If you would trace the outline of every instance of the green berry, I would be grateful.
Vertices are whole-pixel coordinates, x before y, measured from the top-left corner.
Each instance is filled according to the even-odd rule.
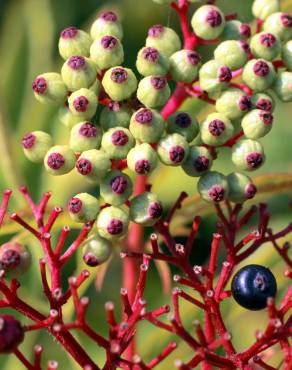
[[[224,175],[218,172],[214,171],[210,171],[202,175],[199,179],[197,186],[198,191],[201,196],[205,201],[209,202],[213,202],[218,203],[228,198],[229,189],[227,179]]]
[[[203,39],[208,40],[214,39],[218,37],[223,32],[225,21],[224,15],[218,7],[211,5],[203,5],[196,10],[193,15],[191,20],[191,24],[194,31],[196,35]]]
[[[265,156],[263,148],[261,144],[257,141],[249,139],[244,139],[239,141],[233,146],[232,153],[232,161],[239,169],[249,171],[253,171],[259,168],[264,164],[265,160]]]
[[[32,84],[32,88],[34,92],[36,99],[42,103],[47,104],[58,105],[62,104],[66,101],[67,97],[67,90],[66,86],[62,80],[61,75],[57,73],[49,72],[50,73],[45,73],[36,77]]]
[[[210,153],[207,148],[199,146],[191,146],[190,149],[189,153],[185,161],[182,165],[182,168],[186,174],[193,177],[197,177],[202,176],[205,172],[209,171],[212,165],[212,157]]]
[[[53,141],[50,135],[42,131],[33,131],[25,134],[22,140],[22,144],[24,153],[27,158],[31,161],[35,163],[41,163],[44,159],[47,152],[53,144]]]
[[[134,222],[141,225],[146,226],[152,226],[160,219],[162,215],[163,209],[162,205],[157,196],[158,195],[148,192],[138,195],[131,199],[130,212],[130,219]]]
[[[256,186],[252,183],[252,181],[247,175],[237,172],[233,172],[227,176],[229,191],[228,199],[235,203],[242,203],[245,201],[254,197],[257,191],[257,190]]]
[[[225,90],[216,101],[216,108],[217,112],[221,113],[231,120],[237,119],[242,117],[246,112],[250,110],[251,106],[251,100],[242,90],[238,89],[232,89]]]
[[[100,265],[107,261],[111,255],[112,253],[112,247],[111,243],[107,240],[103,238],[102,239],[99,235],[95,235],[93,239],[90,240],[84,245],[82,249],[83,259],[86,264],[91,267],[95,267]]]
[[[101,93],[102,88],[101,84],[97,78],[96,78],[92,85],[88,88],[91,91],[97,96]]]
[[[169,58],[157,49],[152,47],[143,47],[138,53],[136,62],[136,66],[139,73],[144,76],[157,75],[167,75],[169,68]]]
[[[282,41],[286,41],[292,38],[292,17],[290,14],[281,12],[277,12],[272,14],[265,20],[263,27],[264,31],[270,32],[278,36]]]
[[[213,113],[208,115],[204,122],[202,123],[200,128],[201,132],[201,138],[203,142],[208,145],[215,146],[221,145],[228,141],[233,135],[234,129],[232,124],[230,120],[224,114],[218,113]]]
[[[102,135],[102,132],[101,128],[95,126],[91,123],[86,121],[85,122],[81,122],[76,125],[71,129],[70,140],[70,148],[75,152],[82,152],[91,149],[95,149],[100,147]]]
[[[200,67],[201,61],[201,57],[196,51],[183,49],[178,51],[171,55],[170,60],[170,72],[172,79],[178,82],[190,83],[196,79],[198,75],[198,71]]]
[[[99,122],[101,126],[105,131],[111,128],[119,127],[123,127],[127,128],[129,127],[130,119],[132,114],[132,110],[127,106],[123,104],[120,102],[110,102],[107,106],[103,108],[100,114],[99,118]]]
[[[243,117],[241,125],[245,136],[250,139],[258,139],[264,136],[269,133],[272,128],[273,118],[272,112],[261,110],[256,109],[248,113]]]
[[[108,154],[111,159],[125,159],[130,149],[135,145],[135,141],[131,133],[128,129],[121,127],[116,127],[110,129],[103,134],[101,145],[102,149]]]
[[[91,119],[94,115],[96,111],[98,102],[96,96],[94,92],[90,90],[85,88],[81,88],[71,94],[68,100],[69,106],[69,108],[72,113],[72,114],[77,116],[82,120]]]
[[[273,112],[273,111],[275,107],[275,103],[272,97],[266,93],[257,93],[253,95],[252,95],[251,99],[252,107],[255,109],[261,109],[261,110]]]
[[[165,124],[163,119],[161,115],[155,110],[147,108],[141,108],[132,115],[129,128],[131,132],[135,139],[141,142],[152,143],[156,143],[161,137],[163,133]]]
[[[16,278],[20,276],[27,271],[31,264],[31,256],[30,252],[26,246],[17,242],[10,241],[0,246],[0,270],[3,270],[5,278],[11,279],[12,278]]]
[[[283,45],[282,50],[282,58],[284,63],[288,70],[292,71],[292,40],[290,40],[285,44]]]
[[[96,63],[97,67],[101,70],[107,69],[123,63],[124,59],[124,54],[123,47],[119,39],[115,37],[110,35],[106,35],[99,38],[95,40],[92,44],[90,48],[90,56],[92,60]]]
[[[167,78],[163,76],[147,76],[140,80],[137,91],[137,97],[140,102],[149,108],[157,108],[162,107],[166,103],[170,96],[171,91],[167,82]]]
[[[66,60],[62,67],[61,72],[62,78],[64,82],[70,91],[75,91],[82,88],[89,88],[94,82],[96,78],[97,70],[94,62],[87,58],[82,56],[72,56]]]
[[[224,29],[220,37],[223,40],[234,40],[247,39],[249,38],[251,34],[251,30],[249,25],[245,23],[241,23],[240,21],[236,20],[230,20],[232,21],[227,21],[225,24]]]
[[[158,24],[151,27],[148,31],[148,35],[146,39],[146,46],[149,47],[155,48],[162,52],[168,57],[181,48],[181,41],[179,37],[175,31],[169,27],[165,27],[159,24]]]
[[[87,193],[81,193],[74,196],[69,200],[68,205],[68,209],[70,217],[76,222],[81,223],[85,223],[96,219],[97,215],[99,211],[99,203],[97,199],[93,196]]]
[[[92,149],[83,152],[79,157],[76,163],[76,168],[79,173],[91,182],[96,183],[100,182],[101,179],[105,177],[106,174],[110,171],[111,167],[111,162],[108,156],[105,152],[101,150]]]
[[[52,175],[61,175],[65,174],[69,172],[73,169],[75,165],[76,159],[75,155],[72,149],[67,146],[63,145],[58,145],[50,148],[46,154],[44,160],[44,164],[47,171]]]
[[[275,82],[273,86],[273,89],[279,99],[280,99],[284,102],[288,102],[292,101],[292,72],[284,71],[280,71],[277,76]]]
[[[158,159],[156,151],[147,143],[142,143],[144,144],[137,145],[128,152],[127,158],[127,162],[128,168],[134,172],[139,175],[148,175],[157,167]]]
[[[62,58],[66,60],[72,56],[77,55],[85,56],[85,57],[89,56],[89,49],[92,42],[91,37],[87,33],[82,30],[78,29],[75,27],[68,27],[61,32],[58,45],[59,51]]]
[[[252,12],[255,18],[260,18],[258,19],[264,20],[274,13],[278,12],[280,9],[280,5],[279,0],[254,0],[252,7]]]
[[[90,33],[93,40],[95,40],[103,36],[111,35],[121,40],[123,36],[123,32],[121,24],[117,16],[114,12],[108,11],[100,14],[99,16],[92,25],[91,28]]]
[[[281,42],[279,38],[275,35],[273,33],[267,32],[262,32],[253,36],[250,43],[251,52],[255,58],[262,58],[266,60],[271,61],[277,57],[281,51]]]
[[[185,139],[189,142],[190,142],[198,135],[199,131],[199,126],[197,120],[188,113],[186,112],[178,111],[168,117],[167,126],[167,132],[171,134],[173,133],[177,133],[185,137]]]
[[[185,138],[181,135],[175,133],[167,135],[160,140],[158,144],[157,149],[158,156],[161,162],[167,165],[174,166],[178,166],[182,164],[186,159],[188,155],[189,151],[189,145]]]
[[[108,240],[116,241],[122,238],[127,234],[129,221],[129,216],[127,212],[121,208],[112,206],[102,209],[98,216],[97,221],[97,229],[100,236]]]
[[[211,60],[203,64],[199,72],[199,79],[200,87],[205,91],[209,93],[217,92],[222,89],[227,87],[232,78],[232,73],[229,67],[226,66],[221,62],[217,60]]]
[[[263,59],[251,59],[245,66],[243,71],[242,78],[245,84],[256,92],[260,92],[268,89],[272,84],[276,76],[275,70],[273,66],[270,62]]]
[[[131,195],[133,191],[133,184],[129,176],[122,172],[117,170],[113,170],[108,173],[100,182],[100,194],[103,198],[106,203],[116,206],[122,205]]]
[[[250,51],[248,44],[244,40],[237,41],[239,40],[228,40],[223,42],[218,45],[214,52],[214,56],[215,60],[217,60],[221,62],[232,70],[236,70],[240,68],[247,62]]]
[[[117,66],[118,67],[111,68],[107,70],[102,80],[102,84],[106,93],[108,94],[111,99],[115,101],[119,101],[124,100],[130,98],[132,94],[136,91],[137,87],[137,81],[136,77],[131,69],[126,68]]]
[[[65,105],[59,109],[58,113],[58,117],[61,122],[66,128],[70,129],[75,125],[80,122],[80,117],[72,114],[72,113],[67,105]]]

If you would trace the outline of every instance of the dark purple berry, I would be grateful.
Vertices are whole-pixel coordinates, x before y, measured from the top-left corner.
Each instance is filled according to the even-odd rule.
[[[142,54],[144,59],[150,62],[157,62],[157,61],[159,58],[159,53],[157,49],[150,47],[146,47],[145,49],[144,47]]]
[[[158,90],[162,89],[166,86],[167,82],[167,81],[166,77],[151,77],[151,84],[154,88]]]
[[[0,353],[8,353],[13,352],[24,339],[24,330],[19,321],[15,319],[15,317],[11,315],[5,314],[1,314],[0,317]]]
[[[160,218],[161,215],[163,210],[161,204],[157,202],[153,203],[151,203],[148,209],[148,213],[151,218]]]
[[[32,84],[32,88],[35,93],[42,95],[46,92],[47,87],[47,83],[45,79],[46,78],[41,77],[37,77],[33,82]]]
[[[79,198],[73,197],[69,200],[68,207],[69,212],[73,213],[74,214],[79,213],[82,207],[82,202]]]
[[[209,191],[208,193],[210,198],[215,202],[219,202],[223,200],[225,196],[225,191],[223,187],[219,185],[213,185]]]
[[[152,111],[150,109],[146,108],[142,109],[141,109],[135,114],[135,118],[136,122],[143,124],[146,123],[150,123],[152,121],[153,117]]]
[[[73,105],[76,111],[79,112],[86,112],[88,108],[89,101],[88,100],[85,96],[79,96],[73,101]]]
[[[248,184],[245,190],[246,198],[248,199],[252,199],[255,195],[257,191],[257,187],[253,184],[252,183]]]
[[[97,133],[97,130],[95,126],[89,122],[87,122],[80,126],[79,130],[79,134],[82,136],[87,137],[96,137]]]
[[[57,170],[61,168],[65,163],[65,158],[59,153],[52,153],[48,156],[47,161],[47,163],[49,167],[55,170]]]
[[[84,67],[85,63],[85,58],[81,56],[71,56],[67,62],[68,66],[74,70],[82,69]]]
[[[182,162],[185,156],[185,151],[183,147],[176,145],[178,146],[175,146],[170,149],[169,156],[170,160],[175,163],[179,163]]]
[[[14,269],[19,265],[21,261],[21,257],[17,250],[13,249],[9,249],[5,250],[1,257],[0,266],[1,269],[8,270]]]
[[[178,113],[175,119],[175,124],[182,128],[186,128],[190,126],[192,121],[190,115],[188,113],[182,112],[180,113]]]
[[[107,228],[108,233],[112,235],[116,235],[121,233],[123,229],[123,224],[121,220],[117,219],[112,219],[108,225]]]
[[[89,253],[86,253],[83,257],[84,262],[89,266],[91,267],[95,267],[99,265],[99,262],[96,256],[92,253],[88,252]]]
[[[164,29],[164,27],[162,25],[158,24],[156,25],[155,25],[148,30],[148,36],[153,37],[158,37],[163,33]]]
[[[225,125],[224,122],[218,119],[214,119],[216,120],[211,121],[208,126],[209,132],[214,136],[219,136],[223,133],[225,129]]]
[[[220,67],[218,71],[218,78],[220,82],[230,82],[232,78],[232,73],[229,67],[223,66],[225,67]]]
[[[270,70],[269,65],[264,61],[260,60],[256,62],[253,67],[254,74],[260,77],[264,77],[269,74]]]
[[[102,37],[101,41],[101,45],[102,45],[104,49],[108,49],[110,50],[114,48],[116,46],[117,42],[118,42],[116,38],[112,36],[106,36]]]
[[[76,27],[72,26],[67,28],[66,28],[61,32],[60,37],[64,39],[70,39],[75,38],[78,32],[78,29]]]
[[[127,134],[122,130],[118,130],[114,132],[111,137],[112,143],[117,146],[123,146],[127,144],[129,139]]]
[[[27,133],[23,138],[22,140],[22,144],[23,148],[28,149],[32,148],[35,142],[36,138],[36,136],[35,135],[31,133]]]
[[[247,163],[249,167],[253,168],[257,169],[256,168],[260,167],[263,161],[263,157],[261,153],[255,152],[251,152],[253,153],[248,154],[246,158]]]
[[[126,70],[122,68],[117,67],[112,70],[110,78],[112,78],[110,79],[116,83],[122,83],[127,80],[128,75]]]
[[[112,179],[110,184],[112,189],[114,193],[119,194],[123,194],[127,188],[128,187],[128,183],[125,177],[121,176],[117,176]]]
[[[89,160],[84,158],[80,158],[77,162],[76,164],[76,168],[78,172],[82,175],[87,175],[91,173],[92,169],[92,164]]]
[[[151,170],[151,166],[149,161],[147,160],[138,160],[135,164],[135,170],[138,174],[143,175],[147,174]]]
[[[213,9],[209,11],[206,17],[206,22],[213,28],[220,26],[222,22],[222,17],[220,13],[217,10]]]

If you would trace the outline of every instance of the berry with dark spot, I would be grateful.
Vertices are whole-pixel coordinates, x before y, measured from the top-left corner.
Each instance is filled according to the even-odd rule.
[[[12,353],[24,339],[24,329],[21,324],[14,316],[6,314],[1,314],[0,317],[0,353]]]

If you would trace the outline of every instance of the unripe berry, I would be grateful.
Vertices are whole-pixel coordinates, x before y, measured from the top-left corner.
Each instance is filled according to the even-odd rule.
[[[116,241],[122,238],[127,234],[129,221],[129,216],[127,212],[123,209],[118,207],[110,206],[102,209],[98,216],[97,221],[97,229],[100,236],[108,240]]]
[[[251,30],[249,25],[245,23],[241,23],[240,21],[236,20],[230,20],[232,21],[227,21],[225,24],[224,29],[220,37],[224,40],[233,40],[248,39],[251,35]]]
[[[252,105],[251,100],[242,90],[238,89],[229,89],[224,91],[216,101],[216,108],[217,112],[221,113],[231,120],[237,119],[241,117],[250,110]]]
[[[15,317],[11,315],[5,314],[0,314],[0,354],[8,353],[12,353],[24,339],[24,329],[19,321],[15,319]]]
[[[163,133],[165,125],[164,121],[161,115],[155,110],[147,108],[141,108],[132,115],[129,128],[131,132],[135,139],[142,142],[151,143],[156,143],[161,137]]]
[[[268,17],[264,23],[263,27],[264,31],[270,32],[276,35],[283,41],[285,41],[291,39],[292,35],[292,16],[287,13],[277,12],[272,14]]]
[[[273,86],[273,89],[279,99],[280,99],[284,102],[288,102],[292,101],[292,72],[283,71],[279,71]]]
[[[282,58],[284,63],[288,70],[292,71],[292,40],[290,40],[285,44],[283,45],[282,50]]]
[[[69,172],[73,169],[75,165],[76,159],[75,155],[72,149],[67,146],[63,145],[58,145],[50,148],[46,154],[44,160],[44,164],[47,171],[52,175],[61,175],[65,174]]]
[[[87,193],[81,193],[74,196],[69,200],[68,205],[68,209],[70,217],[76,222],[81,223],[85,223],[96,219],[97,215],[99,211],[99,203],[97,199],[93,196]]]
[[[100,182],[100,194],[103,198],[106,203],[116,206],[122,205],[129,198],[132,193],[133,189],[133,184],[129,176],[122,172],[117,170],[113,170],[108,173]]]
[[[211,60],[203,64],[199,72],[199,78],[200,86],[205,92],[211,93],[219,91],[224,88],[227,87],[232,78],[232,73],[229,67],[226,66],[221,62],[217,60]]]
[[[272,84],[276,76],[274,66],[270,62],[263,59],[251,59],[245,66],[243,71],[242,78],[245,84],[256,92],[260,92],[268,89]]]
[[[151,27],[148,31],[148,35],[146,39],[146,46],[158,49],[160,51],[168,57],[181,48],[181,41],[179,37],[175,31],[169,27],[165,27],[159,24],[158,24]]]
[[[259,19],[263,20],[267,19],[270,15],[279,11],[280,9],[280,5],[279,0],[254,0],[252,7],[252,12],[255,18],[259,18]]]
[[[174,81],[180,82],[189,83],[193,81],[197,78],[199,69],[201,64],[201,57],[196,51],[184,49],[178,51],[171,55],[170,60],[170,73]]]
[[[75,152],[82,152],[91,149],[96,149],[100,147],[102,135],[102,131],[101,128],[96,126],[89,122],[85,121],[86,122],[81,122],[76,125],[71,129],[70,140],[70,148]]]
[[[177,133],[185,137],[188,142],[190,142],[198,135],[199,131],[199,126],[197,121],[194,116],[193,118],[190,113],[179,111],[177,111],[168,118],[167,122],[167,126],[166,128],[168,133],[172,134],[173,133]]]
[[[252,95],[251,99],[252,107],[255,109],[259,109],[261,110],[273,112],[273,111],[275,107],[275,103],[272,97],[266,93],[257,93],[253,95]]]
[[[184,172],[188,175],[193,177],[197,177],[201,176],[206,172],[210,170],[212,166],[212,157],[210,153],[207,148],[199,146],[191,146],[190,149],[189,153],[184,163],[182,164],[182,168]]]
[[[81,88],[71,94],[68,100],[69,104],[69,108],[72,113],[80,118],[80,120],[91,119],[94,115],[96,111],[97,105],[97,99],[95,93],[85,88]]]
[[[60,74],[51,72],[45,73],[36,77],[32,84],[32,88],[34,92],[36,99],[42,103],[47,104],[57,105],[62,104],[66,101],[67,95],[67,90],[66,86],[63,81]]]
[[[255,58],[262,58],[266,60],[271,61],[276,58],[279,54],[281,50],[281,42],[279,38],[275,35],[273,33],[267,32],[262,32],[253,36],[250,43],[251,52]]]
[[[137,69],[141,75],[145,76],[156,75],[167,75],[169,68],[169,60],[167,56],[157,49],[152,47],[144,47],[139,50],[137,57],[136,64]]]
[[[135,145],[135,141],[131,133],[128,129],[121,127],[116,127],[110,129],[103,134],[101,145],[102,149],[108,154],[111,159],[125,159],[130,149]]]
[[[130,120],[132,113],[132,111],[128,106],[124,105],[120,102],[110,102],[107,106],[103,108],[100,114],[99,118],[99,122],[102,127],[105,131],[111,128],[118,127],[123,127],[128,128],[129,126]]]
[[[254,197],[257,191],[257,190],[256,186],[252,183],[252,181],[247,175],[237,172],[233,172],[227,176],[227,179],[229,188],[229,192],[228,199],[233,202],[236,203],[242,203],[245,201]]]
[[[132,94],[136,91],[137,87],[137,80],[135,75],[131,69],[117,66],[118,67],[111,68],[106,72],[102,80],[102,84],[106,93],[108,94],[111,99],[115,101],[119,101],[124,100],[130,98]]]
[[[203,199],[208,202],[213,202],[217,203],[227,199],[229,191],[227,179],[224,175],[218,172],[214,171],[210,171],[202,175],[199,179],[197,186],[198,191]]]
[[[130,212],[130,219],[134,222],[141,225],[146,226],[152,226],[160,219],[162,215],[163,209],[162,205],[157,196],[158,195],[148,192],[138,195],[131,199]]]
[[[247,62],[250,51],[248,44],[242,40],[239,41],[235,40],[228,40],[219,44],[214,51],[214,56],[215,60],[218,60],[228,67],[232,70],[235,70],[240,68]]]
[[[185,138],[181,135],[175,133],[167,135],[160,140],[157,147],[157,153],[159,158],[161,162],[167,165],[174,166],[178,166],[182,164],[186,159],[188,155],[189,151],[189,145]]]
[[[92,149],[83,152],[79,157],[76,163],[76,167],[77,171],[89,181],[94,183],[98,182],[110,171],[111,167],[111,162],[108,156],[105,152],[101,150]]]
[[[208,40],[214,39],[218,37],[222,32],[224,28],[225,22],[224,15],[218,7],[211,5],[203,5],[196,10],[192,17],[191,22],[192,27],[197,36],[203,39]]]
[[[110,35],[106,35],[99,38],[95,40],[92,44],[90,48],[90,56],[92,60],[96,63],[97,67],[101,70],[107,69],[123,63],[124,59],[124,54],[123,47],[119,39],[115,37]]]
[[[70,110],[68,105],[66,104],[59,109],[58,113],[58,117],[61,122],[66,128],[70,130],[73,126],[80,122],[80,117],[72,114],[71,110]]]
[[[96,78],[97,69],[93,61],[85,57],[81,56],[72,56],[66,60],[62,67],[61,72],[62,78],[66,85],[70,91],[75,91],[82,88],[89,88],[94,82]]]
[[[140,80],[137,91],[137,97],[140,102],[149,108],[157,108],[161,107],[166,103],[170,96],[171,92],[166,77],[162,76],[147,76]]]
[[[53,141],[50,135],[42,131],[33,131],[25,134],[22,140],[22,145],[25,156],[31,161],[35,163],[40,163],[43,161],[46,154],[49,149],[53,144]]]
[[[268,111],[258,110],[253,110],[248,113],[243,117],[241,125],[245,136],[250,139],[258,139],[264,136],[269,133],[272,128],[273,118],[272,113]]]
[[[12,278],[16,278],[20,276],[27,271],[31,264],[31,256],[30,252],[26,246],[16,242],[11,241],[1,245],[0,250],[0,270],[3,270],[5,278],[11,279]]]
[[[96,234],[93,239],[90,240],[84,245],[82,249],[83,259],[86,264],[91,267],[95,267],[100,265],[108,260],[112,253],[112,246],[110,242]]]
[[[234,129],[232,124],[230,120],[224,114],[218,113],[213,113],[208,115],[204,122],[202,123],[200,128],[201,134],[201,138],[204,143],[208,145],[215,146],[221,145],[230,139],[233,135]]]
[[[100,14],[99,16],[92,25],[91,28],[90,33],[93,40],[95,40],[103,36],[110,35],[111,35],[121,40],[123,36],[123,32],[121,24],[117,16],[114,12],[108,11]]]
[[[87,33],[82,30],[78,29],[75,27],[68,27],[63,30],[60,34],[59,42],[58,44],[59,52],[62,58],[66,60],[72,56],[76,55],[87,56],[89,55],[89,49],[92,41],[90,37]]]
[[[139,175],[148,175],[157,167],[158,159],[156,151],[147,143],[142,143],[144,144],[137,145],[128,152],[127,158],[127,162],[128,168],[134,172]]]
[[[232,153],[232,161],[238,168],[242,170],[251,171],[255,170],[259,168],[263,165],[265,160],[265,156],[263,148],[261,144],[257,141],[249,139],[244,139],[239,141],[233,146]]]
[[[102,88],[101,84],[97,78],[96,78],[92,85],[88,88],[91,91],[97,96],[101,93]]]

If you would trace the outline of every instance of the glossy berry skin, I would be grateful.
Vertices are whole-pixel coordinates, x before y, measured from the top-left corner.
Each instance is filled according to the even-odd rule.
[[[152,143],[156,143],[161,137],[163,133],[165,127],[165,123],[162,117],[159,112],[153,109],[147,108],[142,108],[132,114],[129,128],[131,133],[135,139],[141,142]]]
[[[272,14],[265,20],[263,27],[264,31],[271,32],[277,35],[282,41],[286,41],[292,38],[292,17],[290,14],[281,12],[277,12]]]
[[[111,35],[107,35],[99,38],[95,40],[92,44],[90,48],[90,57],[95,63],[100,70],[108,69],[117,65],[121,65],[124,60],[124,54],[123,47],[119,39]]]
[[[217,92],[227,87],[232,78],[232,73],[229,67],[225,66],[221,61],[215,60],[210,60],[202,65],[199,72],[199,80],[201,88],[205,91],[209,93]]]
[[[265,160],[265,156],[264,151],[262,145],[258,141],[250,139],[242,139],[235,144],[232,149],[232,160],[236,167],[242,170],[251,171],[257,170],[259,168],[264,164]]]
[[[280,99],[284,102],[291,102],[292,100],[292,72],[286,71],[280,71],[277,76],[273,86],[274,87],[274,91],[278,97]]]
[[[97,105],[97,100],[96,96],[94,92],[90,90],[85,88],[81,88],[71,94],[68,100],[70,112],[71,110],[72,114],[79,117],[80,121],[90,119],[93,117],[96,111]]]
[[[76,158],[74,153],[72,149],[68,146],[64,145],[58,145],[50,148],[45,157],[44,162],[46,170],[52,175],[62,175],[67,173],[71,171],[74,167],[76,162]]]
[[[170,166],[180,166],[186,159],[189,152],[189,145],[185,138],[181,135],[175,133],[171,134],[165,136],[159,141],[157,149],[157,153],[160,160],[163,163]]]
[[[208,149],[204,147],[200,146],[190,146],[189,154],[188,155],[182,166],[183,171],[188,175],[193,177],[197,177],[201,176],[205,173],[211,168],[212,164],[212,157]]]
[[[102,131],[100,127],[96,126],[89,122],[85,121],[86,122],[81,122],[76,125],[75,124],[71,130],[70,137],[70,148],[75,152],[82,152],[87,150],[99,148],[101,143]]]
[[[61,57],[65,60],[74,55],[89,56],[89,49],[92,42],[90,36],[86,32],[75,27],[68,27],[63,30],[60,35],[58,46]]]
[[[243,39],[244,40],[249,38],[251,34],[251,30],[249,25],[245,23],[243,23],[237,20],[226,21],[224,29],[220,37],[224,40],[239,40]]]
[[[245,201],[254,197],[257,191],[257,190],[256,186],[252,183],[252,181],[247,175],[237,172],[233,172],[227,176],[227,178],[229,189],[228,199],[233,202],[236,203],[242,203]]]
[[[114,12],[110,11],[105,11],[107,12],[102,12],[92,25],[90,31],[91,36],[93,40],[95,40],[103,36],[110,35],[118,38],[122,41],[123,33],[123,32],[121,24],[117,16]]]
[[[40,102],[45,104],[56,105],[62,104],[66,101],[67,95],[67,88],[60,74],[52,72],[48,72],[50,73],[45,73],[36,77],[32,84],[32,88],[36,99]]]
[[[211,171],[202,175],[199,180],[197,186],[198,191],[203,199],[207,202],[212,203],[218,203],[222,201],[228,197],[229,189],[227,179],[224,175],[216,171]]]
[[[111,159],[125,159],[129,151],[134,145],[135,141],[131,133],[128,129],[121,127],[115,127],[117,128],[112,128],[105,132],[102,138],[101,146],[104,151],[108,154]]]
[[[268,111],[260,110],[256,109],[246,114],[241,121],[241,125],[245,136],[250,139],[258,139],[268,134],[272,128],[273,121],[273,117],[272,113]]]
[[[8,353],[12,353],[24,339],[24,329],[21,324],[14,316],[6,314],[1,314],[0,317],[0,354]]]
[[[189,113],[181,111],[177,111],[170,116],[168,117],[166,131],[171,134],[173,133],[177,133],[185,137],[188,142],[191,142],[197,135],[199,131],[199,126],[197,121],[195,117]]]
[[[232,70],[240,69],[246,62],[248,58],[250,50],[248,45],[245,41],[227,40],[218,45],[214,52],[214,58],[220,61]]]
[[[137,80],[135,75],[131,69],[117,66],[107,70],[102,80],[102,84],[105,91],[113,101],[121,101],[129,98],[134,92],[137,88]]]
[[[151,173],[157,166],[158,161],[158,157],[156,151],[152,148],[150,144],[146,143],[141,144],[136,146],[130,150],[127,156],[127,164],[129,169],[139,175],[147,175]]]
[[[130,219],[134,222],[141,225],[146,226],[152,226],[159,220],[162,215],[163,209],[162,205],[157,196],[158,195],[148,192],[138,195],[131,199],[130,212]]]
[[[92,239],[85,243],[85,244],[82,249],[82,253],[84,262],[89,266],[91,267],[95,267],[100,265],[106,261],[108,260],[111,255],[112,251],[112,246],[110,242],[96,234]]]
[[[264,20],[272,14],[279,11],[280,9],[280,1],[278,0],[255,0],[253,3],[252,8],[252,12],[255,18],[259,18],[262,20]]]
[[[162,75],[160,76],[166,75],[169,69],[169,58],[162,52],[155,48],[151,47],[144,47],[140,49],[137,56],[136,65],[138,72],[143,76],[158,75]]]
[[[224,114],[218,113],[213,113],[208,115],[204,122],[202,123],[200,128],[201,132],[201,138],[204,143],[208,145],[215,146],[221,145],[230,139],[233,135],[234,130],[233,126],[231,122]]]
[[[256,92],[261,92],[268,89],[274,81],[276,76],[275,70],[273,66],[270,62],[263,59],[251,59],[245,66],[243,70],[242,78],[244,82],[249,87]]]
[[[22,145],[25,156],[31,161],[35,163],[41,163],[43,160],[47,152],[53,144],[52,137],[48,134],[42,131],[33,131],[25,134],[22,140]]]
[[[79,223],[83,223],[91,221],[95,219],[99,211],[99,203],[97,199],[91,195],[87,193],[80,193],[71,198],[68,203],[68,209],[70,216],[74,221]]]
[[[271,61],[276,58],[279,54],[281,50],[281,42],[279,38],[274,34],[269,32],[262,32],[253,36],[250,43],[251,51],[255,58],[262,58],[266,60]]]
[[[133,184],[129,176],[122,172],[117,170],[113,170],[108,173],[100,182],[100,194],[106,203],[116,206],[122,205],[130,196],[133,190]]]
[[[171,92],[166,77],[162,76],[151,75],[141,79],[138,85],[137,93],[137,97],[140,102],[149,108],[160,108],[166,103],[170,96]]]
[[[159,24],[158,24],[151,27],[148,31],[148,35],[146,39],[146,46],[156,48],[168,57],[181,48],[181,41],[179,37],[175,31],[169,27],[165,27]]]
[[[231,286],[232,294],[237,303],[243,307],[250,310],[259,310],[264,309],[267,305],[267,299],[271,297],[274,298],[276,294],[277,290],[277,285],[275,277],[269,269],[260,265],[252,264],[243,267],[237,272],[233,278]]]
[[[31,256],[30,252],[26,246],[22,244],[15,242],[10,241],[0,246],[0,270],[4,270],[5,278],[11,279],[9,278],[16,278],[20,276],[28,270],[31,264]]]
[[[292,69],[292,40],[289,40],[282,48],[282,58],[286,67],[290,72]]]
[[[111,162],[108,155],[102,150],[91,149],[83,152],[79,157],[76,163],[76,168],[79,174],[83,176],[87,180],[92,183],[96,183],[100,182],[103,177],[110,171],[111,167]]]
[[[61,72],[62,78],[64,82],[70,91],[74,91],[78,90],[82,88],[89,88],[94,82],[96,78],[97,69],[93,61],[88,58],[81,56],[72,56],[66,60],[62,67]]]
[[[223,114],[231,120],[237,119],[242,117],[246,113],[250,110],[252,104],[250,98],[242,90],[231,88],[223,92],[216,101],[216,111]]]
[[[127,211],[120,207],[110,206],[102,209],[98,216],[97,221],[97,229],[100,236],[108,240],[116,241],[122,238],[127,234],[129,221],[129,215]]]
[[[218,7],[211,5],[203,5],[196,10],[192,17],[191,22],[192,27],[194,31],[197,35],[203,39],[208,40],[214,39],[218,37],[222,32],[224,28],[225,22],[224,15]]]
[[[252,108],[255,109],[259,109],[261,110],[273,112],[275,107],[275,103],[274,100],[269,94],[265,93],[255,93],[251,98]]]
[[[170,73],[173,80],[179,82],[190,83],[197,78],[199,68],[201,64],[201,59],[200,55],[196,52],[192,50],[182,49],[171,55],[170,60]]]

